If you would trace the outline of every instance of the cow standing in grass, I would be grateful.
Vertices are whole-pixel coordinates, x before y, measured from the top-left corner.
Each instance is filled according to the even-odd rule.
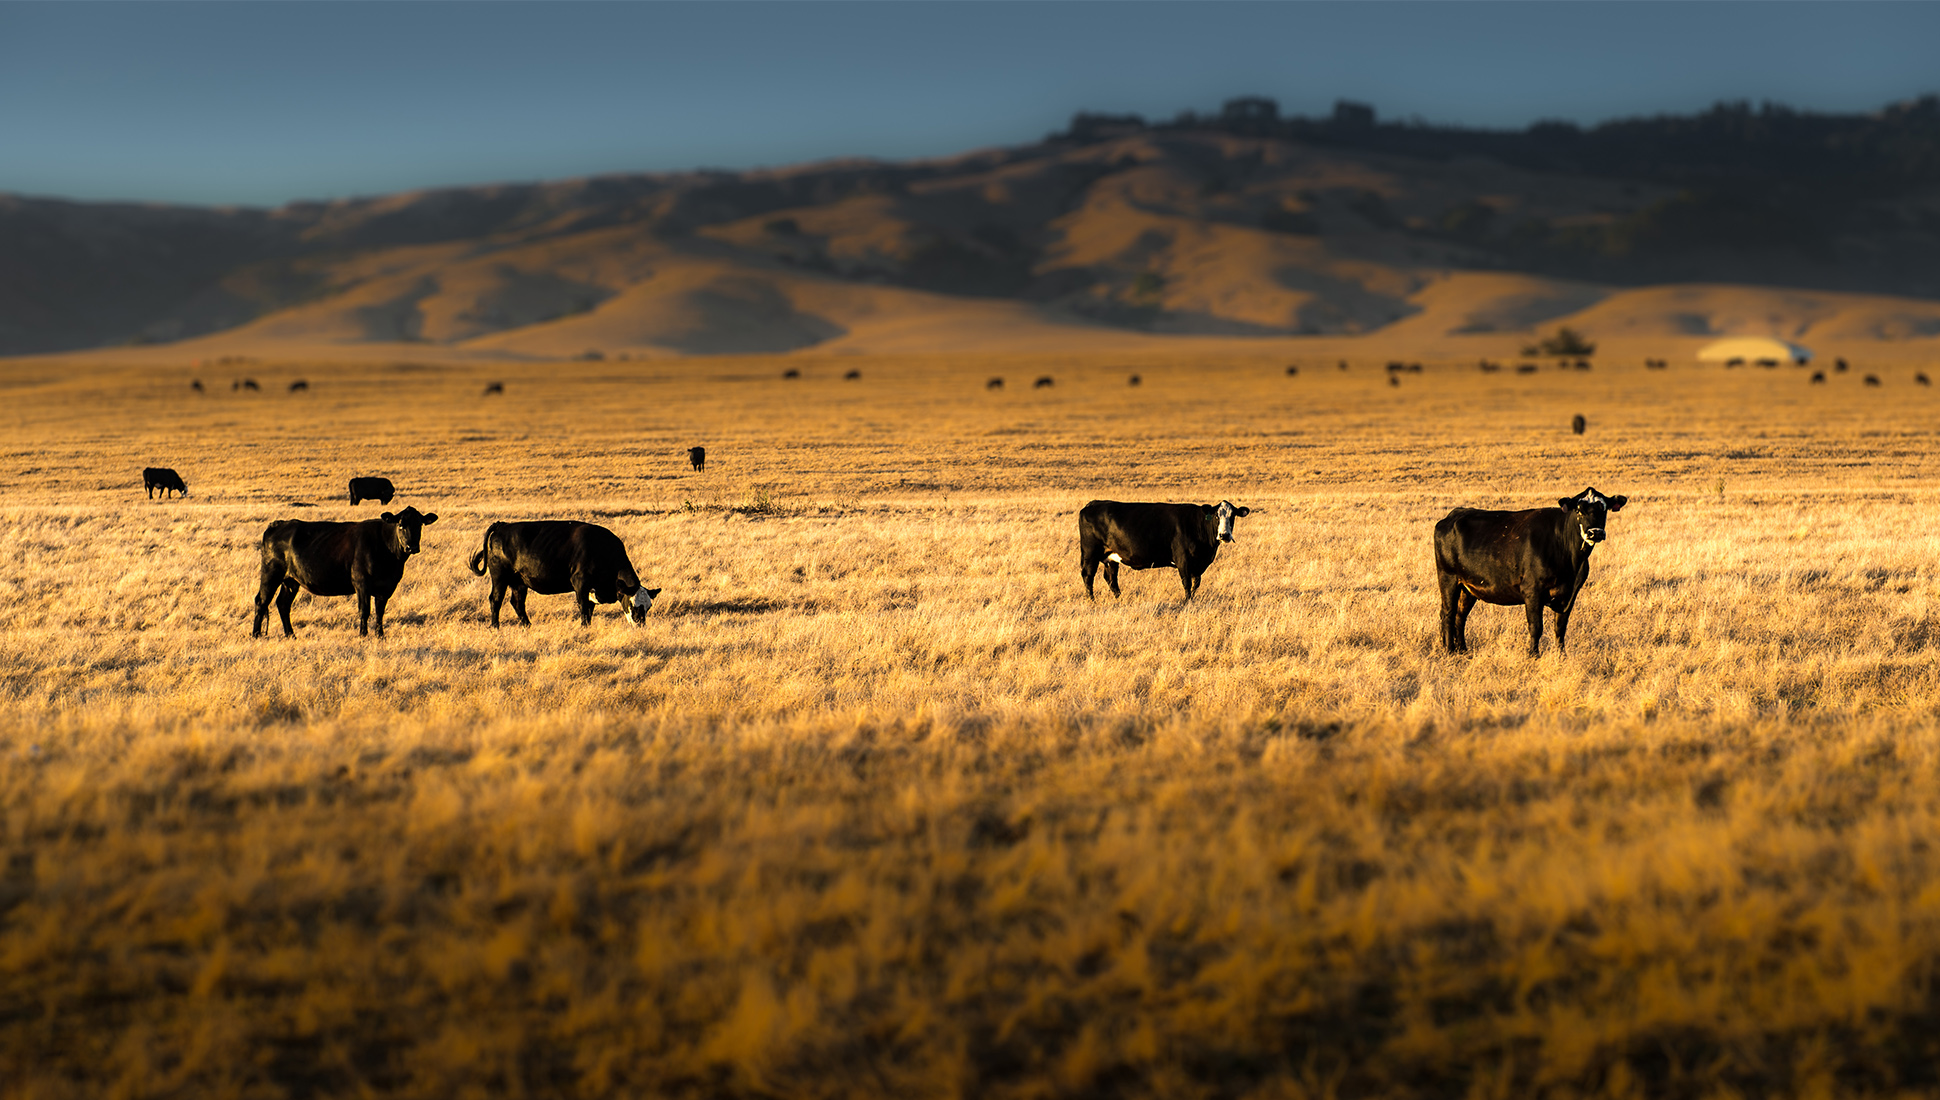
[[[155,491],[163,491],[165,500],[172,491],[186,497],[187,492],[185,483],[177,472],[170,468],[145,468],[143,474],[145,492],[151,500]]]
[[[1435,526],[1434,546],[1442,601],[1441,622],[1443,646],[1451,653],[1467,652],[1464,624],[1476,601],[1525,606],[1530,634],[1529,654],[1540,654],[1544,607],[1555,611],[1557,649],[1563,652],[1573,606],[1587,581],[1590,553],[1604,538],[1608,513],[1620,510],[1628,503],[1625,496],[1606,497],[1592,487],[1575,497],[1558,500],[1558,507],[1512,511],[1456,508]]]
[[[360,637],[369,635],[374,604],[376,635],[383,637],[385,607],[401,580],[406,561],[420,550],[422,528],[436,522],[438,516],[407,507],[401,514],[385,513],[378,518],[359,522],[324,522],[280,520],[269,525],[262,536],[260,581],[252,636],[261,636],[273,597],[286,637],[295,635],[289,614],[299,587],[317,596],[357,596]]]
[[[468,563],[473,574],[491,576],[491,626],[498,628],[502,605],[509,591],[513,609],[521,625],[531,625],[524,606],[528,590],[542,594],[573,593],[582,626],[590,626],[595,603],[620,603],[628,620],[640,626],[660,589],[645,589],[632,566],[622,539],[605,527],[581,521],[492,522],[484,532],[481,548]]]
[[[1088,597],[1095,599],[1094,580],[1101,566],[1114,598],[1121,596],[1118,575],[1120,565],[1136,570],[1165,567],[1176,567],[1188,602],[1193,598],[1203,574],[1217,555],[1219,544],[1233,542],[1234,519],[1249,515],[1251,509],[1223,501],[1214,505],[1106,501],[1094,499],[1079,512],[1079,543],[1082,575]]]

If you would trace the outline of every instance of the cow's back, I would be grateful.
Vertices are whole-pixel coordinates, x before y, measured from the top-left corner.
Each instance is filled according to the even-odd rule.
[[[616,534],[599,525],[566,519],[496,523],[488,540],[488,569],[518,574],[527,587],[541,594],[557,594],[571,590],[574,569],[595,570],[626,560],[624,545]]]

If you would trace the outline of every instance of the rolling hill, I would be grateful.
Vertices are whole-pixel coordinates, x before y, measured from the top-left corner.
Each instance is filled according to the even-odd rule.
[[[1269,100],[1234,100],[1221,115],[1154,124],[1129,116],[1078,115],[1070,129],[1035,143],[918,163],[830,162],[766,171],[617,176],[548,183],[445,189],[260,210],[96,204],[0,195],[0,355],[193,340],[193,348],[339,348],[410,345],[512,357],[641,356],[1148,343],[1151,336],[1448,338],[1522,333],[1565,320],[1616,338],[1680,339],[1744,331],[1861,342],[1940,337],[1940,113],[1929,100],[1851,118],[1720,107],[1693,119],[1633,120],[1585,131],[1550,124],[1511,134],[1374,123],[1371,112],[1344,103],[1331,120],[1281,119]]]

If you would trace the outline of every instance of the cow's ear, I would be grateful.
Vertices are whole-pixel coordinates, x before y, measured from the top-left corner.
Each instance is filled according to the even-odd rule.
[[[395,514],[387,511],[380,515],[380,520],[387,522],[395,522],[397,518]]]
[[[1619,495],[1608,499],[1608,511],[1620,511],[1627,504],[1627,496]]]
[[[648,589],[646,592],[650,600],[658,597],[663,590],[664,589]]]
[[[1235,515],[1239,517],[1244,517],[1249,515],[1251,511],[1250,507],[1239,507],[1235,509]]]
[[[1558,505],[1563,510],[1568,511],[1574,508],[1576,501],[1574,498],[1559,498]]]
[[[422,524],[427,526],[436,522],[438,518],[437,514],[427,514],[422,517]]]

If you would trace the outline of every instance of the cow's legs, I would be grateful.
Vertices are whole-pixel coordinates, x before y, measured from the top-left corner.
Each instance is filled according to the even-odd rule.
[[[1526,599],[1525,604],[1530,636],[1529,655],[1534,657],[1540,654],[1543,625],[1543,615],[1544,605],[1539,592],[1535,588],[1535,584],[1529,585],[1531,593]]]
[[[583,627],[591,624],[594,606],[588,588],[576,588],[574,592],[576,605]]]
[[[284,578],[280,563],[263,561],[259,577],[259,591],[255,599],[256,613],[252,628],[252,637],[260,637],[272,600]]]
[[[531,624],[526,611],[526,604],[527,588],[521,584],[513,584],[510,589],[510,599],[513,608],[521,625],[529,627]]]
[[[1450,653],[1461,653],[1465,647],[1460,616],[1460,594],[1465,591],[1455,578],[1446,573],[1441,573],[1438,578],[1441,596],[1441,638],[1444,649]]]
[[[1461,652],[1468,652],[1465,630],[1467,620],[1477,601],[1475,596],[1465,588],[1461,588],[1457,594],[1457,603],[1453,627],[1455,639]]]
[[[1121,592],[1119,581],[1120,566],[1116,563],[1108,561],[1103,564],[1103,574],[1110,590],[1115,599],[1120,598]]]
[[[381,639],[384,635],[384,615],[388,597],[380,594],[374,597],[375,624],[375,634]]]
[[[507,585],[494,576],[489,600],[491,613],[491,626],[496,630],[500,625],[500,617],[501,609],[507,590]]]
[[[1571,613],[1573,609],[1574,599],[1573,594],[1571,599],[1556,611],[1555,631],[1559,655],[1566,653],[1566,639]]]
[[[359,636],[368,636],[371,613],[371,597],[368,591],[360,590],[356,594],[359,618]]]
[[[1185,592],[1185,602],[1191,602],[1196,588],[1197,578],[1188,572],[1183,566],[1178,569],[1180,579]]]
[[[1094,581],[1103,556],[1095,552],[1095,548],[1083,548],[1081,552],[1081,574],[1088,599],[1095,600]],[[1110,573],[1109,565],[1107,569],[1108,578]]]
[[[294,632],[291,617],[291,610],[298,591],[298,585],[293,581],[285,579],[276,600],[278,612],[286,637],[294,637]]]

